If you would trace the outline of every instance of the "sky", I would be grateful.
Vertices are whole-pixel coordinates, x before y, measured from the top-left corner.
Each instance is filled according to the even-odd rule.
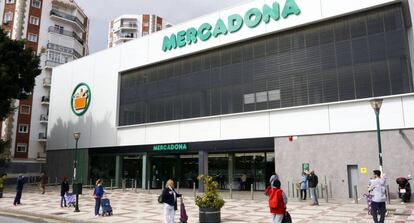
[[[184,22],[219,10],[225,8],[237,5],[250,0],[75,0],[81,8],[83,8],[90,20],[89,39],[89,46],[90,54],[107,48],[107,41],[108,25],[111,20],[123,14],[155,14],[165,19],[173,24],[179,24]]]

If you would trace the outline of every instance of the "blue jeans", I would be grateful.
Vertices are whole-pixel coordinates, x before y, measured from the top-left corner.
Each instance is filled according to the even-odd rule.
[[[95,198],[95,215],[99,215],[99,211],[101,203],[101,198]]]
[[[16,192],[16,196],[13,204],[16,205],[16,204],[20,204],[20,202],[22,194],[22,190],[17,190]]]
[[[61,196],[61,200],[60,204],[62,208],[63,205],[62,204],[64,203],[65,208],[67,205],[66,201],[64,197],[65,196]]]
[[[373,218],[374,222],[375,223],[384,223],[385,213],[386,209],[386,205],[385,202],[372,202],[371,205],[371,214]],[[378,222],[378,215],[380,215],[380,219]]]
[[[318,199],[317,195],[316,188],[311,188],[313,187],[309,188],[310,189],[310,193],[312,198],[313,204],[318,205],[319,203],[318,204]]]

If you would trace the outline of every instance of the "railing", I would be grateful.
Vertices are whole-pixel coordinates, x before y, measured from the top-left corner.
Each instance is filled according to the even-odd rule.
[[[41,101],[41,102],[45,103],[49,103],[50,98],[48,97],[50,96],[42,96]]]
[[[56,61],[46,60],[45,62],[45,66],[48,67],[55,67],[61,65],[62,63]]]
[[[56,16],[69,20],[78,24],[84,31],[85,27],[83,23],[75,16],[70,14],[59,11],[55,9],[52,9],[50,13],[51,17],[52,15]]]
[[[56,44],[50,43],[48,43],[47,46],[48,49],[52,49],[58,51],[66,53],[71,54],[78,58],[82,57],[80,53],[78,53],[75,49],[71,48]]]
[[[120,28],[137,28],[138,27],[137,24],[129,23],[124,23],[126,24],[121,24]]]
[[[40,117],[40,121],[42,121],[47,122],[48,120],[48,116],[44,114],[41,114]]]
[[[41,140],[46,140],[47,138],[47,137],[46,133],[39,133],[39,135],[38,139]]]
[[[51,84],[51,79],[49,78],[44,78],[43,81],[43,86],[50,86]]]
[[[76,40],[82,44],[85,42],[74,32],[73,31],[69,31],[57,28],[53,26],[51,26],[48,28],[48,32],[58,33],[59,34],[64,35],[75,38]]]

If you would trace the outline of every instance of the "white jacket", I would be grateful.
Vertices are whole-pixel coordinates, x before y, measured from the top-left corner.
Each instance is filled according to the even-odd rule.
[[[386,194],[385,183],[385,179],[381,178],[375,178],[377,179],[370,180],[370,185],[369,190],[371,195],[372,194],[373,196],[372,201],[375,202],[385,202],[386,200]]]

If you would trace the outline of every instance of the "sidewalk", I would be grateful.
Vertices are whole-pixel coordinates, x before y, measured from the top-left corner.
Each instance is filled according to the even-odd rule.
[[[93,212],[94,206],[94,200],[92,196],[92,189],[88,189],[84,188],[84,194],[80,196],[79,205],[81,212],[77,213],[73,213],[73,208],[60,208],[60,187],[47,187],[46,194],[42,195],[39,192],[37,187],[26,185],[23,194],[22,201],[22,205],[16,207],[12,205],[14,197],[14,191],[9,188],[5,191],[4,198],[0,199],[0,212],[10,212],[24,215],[41,217],[71,222],[108,222],[115,223],[128,222],[151,223],[161,223],[163,214],[162,211],[162,205],[158,204],[157,199],[160,190],[151,190],[150,194],[146,191],[142,191],[136,192],[129,190],[122,192],[122,190],[106,190],[115,214],[109,217],[95,217]],[[367,214],[365,201],[361,200],[360,204],[351,204],[350,201],[333,201],[329,203],[322,203],[317,207],[309,206],[310,201],[304,202],[300,202],[295,198],[291,198],[288,205],[288,209],[295,223],[316,222],[353,222],[372,222],[371,218]],[[227,223],[262,223],[271,222],[271,217],[267,205],[267,201],[262,192],[255,192],[255,200],[251,200],[251,196],[250,192],[240,192],[238,191],[233,193],[233,197],[238,199],[228,199],[228,193],[222,194],[226,201],[225,206],[221,209],[222,222]],[[385,221],[391,223],[414,222],[414,203],[404,204],[399,204],[397,200],[387,207],[391,212]],[[184,194],[187,213],[189,216],[189,223],[198,223],[198,207],[194,205],[193,190],[181,190],[180,192]],[[176,223],[179,219],[179,212],[176,213]]]

